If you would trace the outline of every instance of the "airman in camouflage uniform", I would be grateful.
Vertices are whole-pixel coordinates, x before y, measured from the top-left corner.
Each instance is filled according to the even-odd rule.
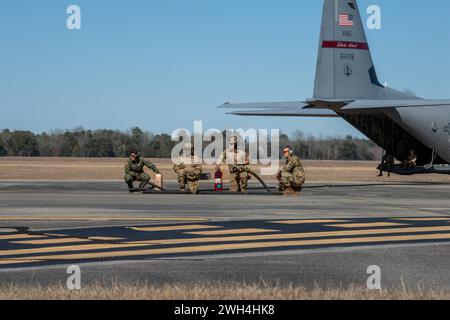
[[[181,157],[181,156],[174,162],[173,169],[177,175],[177,180],[179,184],[179,187],[181,191],[187,191],[186,188],[187,182],[186,167],[186,163],[189,163],[190,159],[191,158],[185,157]]]
[[[305,172],[303,166],[299,157],[295,156],[293,151],[291,147],[286,147],[283,151],[284,156],[286,159],[286,164],[283,168],[278,174],[279,186],[279,190],[286,195],[299,195],[301,191],[306,179]]]
[[[144,189],[150,180],[150,176],[144,171],[144,167],[146,167],[158,174],[160,174],[160,172],[156,166],[148,160],[142,159],[137,151],[130,152],[130,157],[127,162],[125,166],[125,181],[130,189],[133,189],[133,181],[140,181],[139,189]]]
[[[417,155],[415,150],[411,149],[408,157],[404,164],[408,170],[413,170],[417,165]]]
[[[198,194],[199,192],[199,182],[201,177],[202,171],[202,166],[198,158],[192,155],[191,160],[191,164],[189,164],[186,168],[186,175],[188,186],[188,191],[193,194]]]
[[[222,154],[219,160],[219,165],[226,160],[228,164],[230,173],[230,192],[246,192],[248,188],[249,173],[250,169],[248,168],[249,162],[249,158],[247,153],[238,149],[237,137],[230,141],[230,150],[228,150]]]
[[[392,176],[391,175],[392,169],[394,168],[395,162],[394,156],[392,154],[386,153],[382,158],[381,164],[379,166],[379,173],[378,177],[382,177],[383,176],[383,172],[385,169],[388,173],[388,177]]]
[[[193,194],[199,194],[199,182],[201,177],[202,170],[202,166],[200,160],[194,155],[193,150],[191,150],[191,157],[180,156],[175,162],[173,168],[177,175],[177,178],[179,185],[181,191],[188,191]],[[187,144],[184,149],[193,149],[191,144]]]

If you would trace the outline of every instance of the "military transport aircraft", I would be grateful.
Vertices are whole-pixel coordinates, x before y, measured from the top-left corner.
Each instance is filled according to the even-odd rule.
[[[322,22],[313,98],[302,102],[251,103],[237,104],[227,103],[219,107],[226,108],[241,109],[230,114],[245,116],[329,117],[340,117],[351,124],[387,152],[400,161],[405,161],[412,149],[416,151],[418,169],[414,172],[426,172],[449,173],[450,153],[450,100],[426,100],[405,92],[401,92],[384,86],[379,82],[370,52],[356,0],[324,0]]]

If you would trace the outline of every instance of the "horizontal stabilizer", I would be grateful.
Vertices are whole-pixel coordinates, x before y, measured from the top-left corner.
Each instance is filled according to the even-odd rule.
[[[276,102],[248,103],[226,103],[218,107],[220,108],[233,109],[279,109],[292,108],[296,108],[300,109],[309,105],[307,103],[301,102],[297,101],[299,102]]]
[[[250,103],[240,103],[236,104],[228,103],[223,104],[218,108],[235,109],[239,109],[238,111],[234,111],[227,113],[229,114],[243,116],[264,116],[299,117],[340,117],[334,112],[327,109],[322,109],[307,103],[296,101],[298,102],[284,102]]]
[[[356,100],[352,100],[332,99],[309,99],[305,101],[311,106],[317,108],[326,108],[324,109],[331,108],[340,108],[349,104],[355,101]]]
[[[301,109],[291,108],[266,109],[252,110],[246,110],[231,112],[228,114],[243,116],[264,116],[295,117],[341,117],[331,110],[321,109],[313,109],[306,107]]]
[[[342,110],[357,110],[380,109],[396,108],[417,107],[429,107],[450,106],[450,100],[434,100],[416,99],[411,100],[358,100],[351,103],[341,109]]]

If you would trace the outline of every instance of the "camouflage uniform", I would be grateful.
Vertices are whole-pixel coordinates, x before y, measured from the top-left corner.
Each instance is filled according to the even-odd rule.
[[[306,178],[305,173],[303,166],[299,157],[292,155],[286,160],[286,164],[283,168],[279,174],[279,190],[284,192],[285,194],[294,193],[299,193],[301,190]]]
[[[185,163],[187,163],[187,161],[185,161],[189,158],[180,157],[175,164],[174,163],[173,169],[177,175],[177,179],[181,191],[185,191],[186,189],[187,182],[186,167]]]
[[[414,150],[411,150],[410,154],[405,162],[405,166],[409,169],[414,169],[417,165],[417,156]]]
[[[174,170],[177,174],[177,177],[181,191],[188,191],[193,194],[197,194],[199,191],[199,184],[200,178],[202,171],[202,166],[199,161],[198,157],[193,156],[190,158],[180,157],[174,165]]]
[[[393,156],[390,154],[385,154],[382,159],[382,161],[379,167],[379,172],[380,170],[379,177],[382,177],[383,175],[383,171],[386,170],[387,170],[389,178],[391,175],[391,173],[393,168],[395,164],[395,160]]]
[[[133,181],[141,181],[139,188],[142,189],[147,185],[151,178],[148,174],[144,172],[144,167],[147,167],[156,173],[160,175],[160,172],[154,164],[147,160],[142,159],[138,157],[135,162],[129,158],[125,166],[125,181],[130,189],[133,189]]]
[[[202,166],[198,158],[193,156],[191,159],[191,164],[186,167],[186,173],[188,185],[188,189],[190,193],[194,194],[198,194],[199,192],[199,182],[201,177],[202,171]]]
[[[228,163],[230,174],[230,192],[246,192],[248,188],[249,173],[249,169],[247,165],[248,161],[249,161],[248,154],[242,151],[236,150],[230,150],[222,154],[219,164],[224,161],[228,159]]]

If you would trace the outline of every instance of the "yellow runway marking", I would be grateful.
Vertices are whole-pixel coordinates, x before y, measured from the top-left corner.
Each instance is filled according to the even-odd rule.
[[[44,247],[28,249],[4,250],[0,251],[0,256],[10,256],[26,254],[31,254],[48,253],[70,251],[90,251],[95,250],[114,249],[118,249],[145,246],[149,244],[137,243],[132,244],[92,244],[78,245],[66,246]],[[109,254],[114,255],[111,251]]]
[[[247,241],[270,240],[302,239],[307,238],[315,238],[349,236],[358,236],[384,234],[390,234],[399,233],[397,234],[412,233],[443,232],[450,231],[450,226],[445,226],[441,227],[400,228],[388,229],[373,229],[363,230],[341,231],[313,232],[282,234],[270,234],[262,235],[244,236],[222,237],[212,237],[183,239],[167,239],[132,242],[126,242],[129,244],[137,243],[141,244],[156,245],[175,245],[199,243],[226,242],[242,242]]]
[[[158,226],[152,227],[141,227],[143,228],[136,227],[128,228],[136,231],[153,232],[169,231],[184,230],[188,230],[209,229],[213,229],[222,228],[221,226],[217,226],[197,225],[180,225],[176,226],[166,226],[156,227]]]
[[[61,238],[57,239],[52,239],[34,240],[18,241],[10,242],[14,244],[34,245],[38,245],[57,244],[71,243],[84,242],[91,242],[93,241],[87,239],[73,238]]]
[[[0,265],[18,264],[33,263],[42,262],[43,260],[24,259],[22,259],[0,259]]]
[[[102,241],[116,241],[125,240],[124,238],[110,237],[90,237],[87,239],[91,240]]]
[[[231,230],[220,230],[208,231],[190,232],[186,232],[186,234],[199,235],[209,236],[218,235],[239,234],[243,234],[262,233],[279,232],[279,230],[263,229],[233,229]]]
[[[270,223],[283,224],[289,225],[304,224],[324,223],[336,223],[343,222],[341,223],[349,222],[346,220],[283,220],[279,221],[269,221]]]
[[[406,225],[408,224],[401,223],[381,222],[377,222],[375,223],[355,223],[345,224],[341,224],[325,225],[328,227],[350,228],[356,228],[375,227],[386,227],[399,226]]]
[[[0,235],[0,240],[7,240],[24,239],[30,239],[45,238],[45,236],[37,235],[19,234],[14,234],[10,235]]]
[[[91,237],[86,238],[90,240],[107,241],[115,241],[124,240],[124,238],[115,237],[101,236],[95,236]],[[59,237],[67,238],[69,236],[66,234],[59,234],[49,233],[45,233],[46,236]]]
[[[412,233],[439,232],[450,231],[450,226],[444,227],[405,228],[389,229],[360,230],[348,231],[316,232],[284,234],[273,234],[249,236],[219,237],[184,239],[167,239],[129,242],[122,244],[91,244],[67,246],[45,247],[28,249],[6,250],[0,251],[0,256],[10,256],[26,254],[40,254],[61,252],[68,251],[86,251],[106,249],[112,249],[131,248],[152,245],[175,245],[195,243],[228,242],[259,241],[257,240],[277,240],[313,238],[340,236],[347,236],[370,235],[396,233]],[[108,254],[115,256],[114,251]]]
[[[338,244],[373,243],[390,242],[403,242],[423,240],[446,240],[450,239],[450,233],[446,234],[417,235],[401,236],[379,237],[349,238],[326,239],[320,240],[305,240],[293,241],[271,242],[259,242],[232,244],[221,244],[202,246],[182,247],[178,247],[155,249],[147,249],[131,251],[92,253],[69,254],[57,255],[39,256],[38,258],[44,260],[69,260],[92,259],[100,258],[123,257],[169,254],[186,253],[192,253],[213,252],[237,250],[259,249],[296,247],[317,245]]]

